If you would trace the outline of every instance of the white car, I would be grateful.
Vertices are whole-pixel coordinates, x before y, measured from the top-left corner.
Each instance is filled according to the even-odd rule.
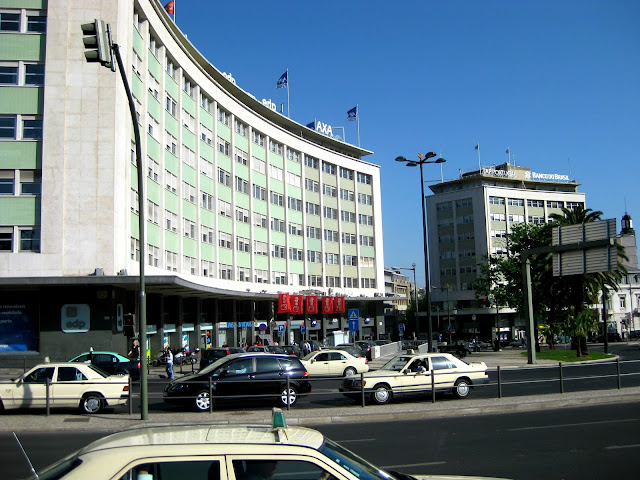
[[[65,363],[46,363],[35,366],[16,379],[6,383],[0,383],[0,409],[13,409],[33,407],[38,408],[45,408],[47,399],[47,378],[49,381],[49,404],[51,408],[69,407],[78,407],[86,413],[98,413],[106,406],[125,405],[129,398],[129,375],[110,375],[91,364],[63,362]]]
[[[479,385],[488,383],[488,374],[486,364],[482,362],[476,362],[468,363],[450,354],[444,353],[429,353],[427,354],[406,354],[396,356],[379,369],[364,374],[364,387],[359,378],[355,377],[344,380],[340,391],[346,396],[355,400],[361,399],[362,391],[376,404],[385,404],[391,401],[394,396],[427,392],[432,390],[432,381],[436,391],[451,391],[458,399],[467,397],[473,385]]]
[[[301,359],[310,376],[351,376],[369,371],[368,360],[363,357],[355,357],[345,351],[325,349],[320,351],[312,352]]]
[[[108,479],[131,480],[160,480],[184,478],[195,479],[236,480],[262,479],[279,480],[356,480],[449,479],[470,479],[479,477],[413,476],[385,471],[373,465],[312,429],[301,427],[287,427],[281,411],[275,410],[272,425],[252,426],[210,425],[145,426],[108,435],[73,453],[34,475],[30,478],[54,478],[62,480]]]

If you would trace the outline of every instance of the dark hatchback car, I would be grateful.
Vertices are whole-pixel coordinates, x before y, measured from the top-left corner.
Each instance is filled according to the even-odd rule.
[[[113,375],[122,375],[129,374],[132,380],[138,380],[140,377],[140,362],[135,359],[130,359],[114,352],[102,351],[94,351],[92,352],[85,352],[69,360],[70,363],[74,362],[91,364],[101,369],[107,373]]]
[[[207,366],[211,364],[220,358],[227,356],[233,353],[245,353],[245,350],[239,347],[216,347],[218,348],[213,348],[201,350],[201,356],[199,369],[201,370]]]
[[[167,385],[164,390],[163,395],[165,403],[191,406],[200,411],[208,411],[210,399],[210,378],[213,401],[228,399],[235,401],[239,398],[261,398],[265,400],[274,399],[280,406],[295,405],[298,396],[310,393],[311,389],[307,371],[298,358],[290,356],[264,353],[240,353],[226,356],[217,360],[197,373],[185,376]],[[287,376],[289,380],[289,387],[287,390]]]

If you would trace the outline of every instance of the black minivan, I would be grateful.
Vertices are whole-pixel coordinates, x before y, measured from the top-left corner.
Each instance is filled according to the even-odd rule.
[[[306,369],[297,357],[264,353],[236,353],[221,358],[194,374],[187,375],[168,384],[165,388],[163,394],[164,401],[169,404],[192,405],[197,411],[208,411],[210,399],[210,384],[213,397],[212,401],[227,399],[234,399],[260,396],[266,398],[276,399],[280,406],[291,406],[296,403],[298,396],[311,393],[311,386]],[[289,387],[287,390],[287,376],[289,380]]]

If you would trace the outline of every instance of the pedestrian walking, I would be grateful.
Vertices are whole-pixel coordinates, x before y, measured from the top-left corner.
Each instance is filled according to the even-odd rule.
[[[166,347],[166,372],[169,379],[172,380],[174,379],[174,373],[173,369],[174,357],[170,347]]]

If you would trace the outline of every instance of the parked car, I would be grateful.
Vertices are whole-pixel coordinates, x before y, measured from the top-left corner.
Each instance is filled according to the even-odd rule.
[[[302,357],[302,352],[301,348],[297,345],[283,345],[282,347],[285,353],[285,354],[294,356],[298,357]]]
[[[180,478],[229,480],[257,478],[310,480],[328,478],[335,480],[367,479],[371,480],[428,478],[424,474],[412,476],[392,471],[385,471],[325,437],[318,431],[298,426],[288,426],[282,411],[274,411],[271,425],[205,425],[145,426],[108,435],[82,448],[38,473],[41,478],[53,478],[64,480],[83,478],[98,480],[118,478],[127,479],[171,479]],[[430,480],[454,479],[448,476],[429,475]]]
[[[13,409],[33,407],[38,408],[45,408],[47,395],[47,379],[50,383],[49,389],[50,407],[54,408],[67,407],[78,407],[84,412],[89,414],[101,412],[105,406],[125,405],[129,398],[129,377],[125,375],[109,375],[101,369],[89,363],[75,363],[71,365],[67,361],[58,363],[46,363],[37,365],[9,383],[3,383],[0,392],[0,409]]]
[[[245,350],[249,353],[256,353],[260,352],[265,353],[270,353],[268,346],[264,346],[252,345],[254,346],[250,346]]]
[[[214,400],[234,399],[261,396],[271,396],[284,406],[295,404],[299,395],[311,393],[311,385],[308,379],[309,374],[299,359],[292,356],[260,353],[236,353],[223,357],[196,373],[185,376],[168,384],[165,388],[163,394],[164,401],[170,404],[189,405],[200,411],[208,411],[210,400],[210,379]],[[287,376],[289,380],[289,389],[287,389]]]
[[[354,345],[361,349],[365,354],[368,360],[372,360],[372,350],[374,346],[375,348],[375,344],[373,341],[367,340],[359,340],[354,342]]]
[[[218,359],[224,357],[233,353],[245,353],[244,349],[237,347],[218,347],[216,348],[212,348],[201,350],[200,357],[200,362],[199,369],[201,370],[207,366],[213,363]]]
[[[92,352],[85,352],[69,360],[68,362],[91,364],[98,367],[107,373],[113,375],[130,375],[132,380],[138,380],[140,377],[140,362],[136,359],[131,359],[117,353],[105,351],[94,351]]]
[[[368,360],[362,357],[356,357],[351,355],[345,351],[333,350],[321,350],[323,351],[313,352],[301,359],[302,363],[306,368],[310,376],[351,376],[369,371]]]
[[[267,345],[267,350],[269,353],[282,354],[287,354],[284,349],[284,348],[278,345],[269,345],[268,347]]]
[[[607,337],[608,335],[608,342],[618,342],[622,341],[622,339],[619,333],[615,332],[608,332]],[[596,340],[599,344],[604,342],[604,334],[601,334],[597,336]]]
[[[366,358],[366,354],[364,353],[357,347],[352,344],[343,344],[335,347],[331,347],[333,348],[331,349],[344,351],[355,357],[359,357]]]
[[[509,346],[513,348],[522,348],[524,345],[522,341],[520,340],[514,340],[510,342],[509,341]]]
[[[359,377],[349,377],[345,379],[339,390],[346,396],[355,400],[360,400],[362,386],[367,397],[376,404],[385,404],[389,402],[396,396],[429,392],[432,388],[432,380],[430,372],[434,370],[434,381],[436,390],[452,392],[458,399],[467,397],[473,385],[479,385],[488,383],[488,374],[486,364],[482,362],[467,363],[450,354],[442,353],[412,354],[396,356],[378,370],[368,372],[363,374],[364,388]],[[424,371],[419,368],[420,364]]]

